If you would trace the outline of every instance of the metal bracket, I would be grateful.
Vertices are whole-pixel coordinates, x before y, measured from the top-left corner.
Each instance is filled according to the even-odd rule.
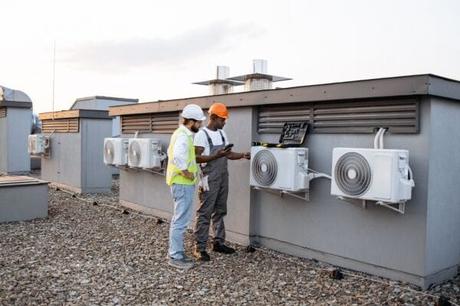
[[[307,190],[304,192],[302,192],[296,193],[284,190],[277,190],[266,188],[253,186],[252,189],[263,191],[283,197],[284,195],[288,195],[292,197],[306,201],[309,201],[309,190]]]
[[[367,209],[368,205],[368,203],[373,203],[380,206],[384,207],[397,212],[401,214],[405,214],[405,206],[406,202],[392,203],[385,202],[381,201],[376,201],[357,199],[350,198],[339,196],[338,199],[352,204],[359,204],[361,205],[363,209]]]

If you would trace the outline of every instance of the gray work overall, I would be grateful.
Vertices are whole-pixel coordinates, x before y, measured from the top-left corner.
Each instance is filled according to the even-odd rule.
[[[197,212],[195,230],[195,236],[197,248],[201,251],[205,251],[209,234],[210,221],[212,220],[213,231],[214,235],[214,243],[218,243],[223,244],[225,240],[225,228],[223,219],[227,212],[228,180],[227,157],[222,157],[212,161],[207,162],[206,166],[202,167],[202,171],[204,176],[208,175],[209,191],[204,191],[201,186],[198,191],[200,206]],[[203,129],[210,147],[210,155],[213,155],[225,147],[225,140],[221,131],[219,130],[222,140],[222,145],[215,146],[207,132]]]

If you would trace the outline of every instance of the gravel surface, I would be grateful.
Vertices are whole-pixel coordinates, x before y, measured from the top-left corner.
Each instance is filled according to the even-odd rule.
[[[329,269],[334,267],[311,260],[297,258],[261,248],[252,253],[246,251],[245,247],[237,246],[237,254],[229,255],[211,254],[213,260],[209,263],[201,264],[188,271],[177,270],[167,265],[168,223],[130,211],[126,211],[117,204],[118,188],[116,183],[110,195],[87,195],[74,197],[68,193],[51,189],[48,219],[0,224],[0,305],[67,305],[82,304],[115,305],[135,304],[150,305],[195,304],[199,305],[214,304],[225,305],[260,304],[355,305],[435,305],[439,295],[445,295],[451,302],[460,303],[460,277],[426,291],[418,291],[415,287],[356,272],[343,270],[344,278],[340,280],[331,279]],[[188,250],[192,247],[191,233],[187,233],[186,241]]]

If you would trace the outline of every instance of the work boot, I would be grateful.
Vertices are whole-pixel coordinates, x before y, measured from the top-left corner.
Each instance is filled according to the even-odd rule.
[[[224,244],[219,243],[215,242],[213,245],[213,251],[225,254],[232,254],[236,252],[234,248],[229,247]]]
[[[193,255],[197,260],[206,262],[209,261],[210,261],[210,257],[208,253],[204,250],[205,251],[198,249],[200,248],[195,248],[193,251]]]

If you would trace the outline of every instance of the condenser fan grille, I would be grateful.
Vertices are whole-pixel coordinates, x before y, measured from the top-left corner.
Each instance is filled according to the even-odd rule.
[[[348,152],[341,156],[338,160],[334,169],[336,182],[341,191],[347,194],[355,196],[361,195],[367,191],[370,185],[372,175],[370,166],[366,159],[360,154],[353,152]]]
[[[139,164],[141,157],[141,148],[138,142],[133,142],[130,144],[129,151],[129,158],[132,164],[135,166],[139,165]]]
[[[252,166],[252,170],[253,176],[257,183],[263,186],[270,186],[275,180],[277,176],[278,169],[277,162],[274,156],[270,151],[266,150],[262,150],[257,152],[253,159]]]
[[[112,142],[111,141],[107,141],[104,146],[104,152],[106,160],[108,163],[112,163],[114,159],[114,146]]]

